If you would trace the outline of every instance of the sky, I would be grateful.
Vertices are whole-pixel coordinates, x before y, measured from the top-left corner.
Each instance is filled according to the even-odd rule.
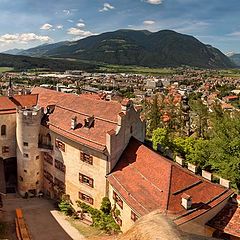
[[[213,45],[225,53],[232,52],[240,53],[240,0],[132,0],[0,0],[0,51],[15,48],[21,48],[25,49],[46,43],[51,43],[68,40],[77,40],[89,36],[119,29],[146,29],[154,32],[165,29],[170,29],[182,33],[194,36],[204,43]]]

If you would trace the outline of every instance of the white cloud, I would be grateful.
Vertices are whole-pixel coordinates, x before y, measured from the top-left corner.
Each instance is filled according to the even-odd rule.
[[[93,34],[92,32],[83,30],[78,28],[72,27],[73,28],[69,28],[67,33],[70,35],[72,35],[77,36],[81,38],[86,37],[93,35]]]
[[[153,25],[155,22],[156,21],[150,20],[146,20],[142,23],[145,25]]]
[[[59,29],[63,29],[63,25],[57,25],[56,28]]]
[[[77,27],[81,28],[85,27],[85,24],[83,22],[79,22],[78,24],[77,22]]]
[[[103,8],[102,8],[98,11],[101,12],[112,10],[116,8],[115,7],[108,3],[104,3]]]
[[[146,0],[146,2],[152,4],[156,5],[164,3],[163,2],[163,0]]]
[[[71,14],[71,11],[67,9],[64,9],[63,12],[64,14],[69,15]]]
[[[0,42],[5,43],[26,43],[38,41],[43,42],[50,42],[53,40],[48,36],[37,35],[34,33],[24,33],[20,34],[9,34],[1,35],[0,38]]]
[[[240,37],[240,31],[237,31],[227,34],[228,36],[239,37]]]
[[[39,28],[42,30],[50,30],[53,26],[51,24],[47,23],[45,24],[44,24]]]
[[[71,19],[66,20],[71,23],[75,22]]]

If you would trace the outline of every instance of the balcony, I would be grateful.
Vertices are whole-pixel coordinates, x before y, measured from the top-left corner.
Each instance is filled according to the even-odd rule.
[[[51,152],[53,149],[53,145],[46,144],[42,143],[38,143],[38,147],[40,151],[47,152]]]

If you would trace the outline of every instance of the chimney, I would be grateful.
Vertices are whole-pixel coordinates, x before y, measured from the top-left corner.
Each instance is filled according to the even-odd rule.
[[[129,109],[131,107],[132,101],[128,99],[124,99],[121,103],[122,112],[126,114],[126,113]]]
[[[84,121],[84,127],[86,127],[90,129],[90,128],[94,126],[94,120],[95,122],[94,116],[93,116],[86,118]]]
[[[77,123],[77,117],[76,116],[72,118],[71,121],[71,128],[72,130],[76,129]]]
[[[182,199],[181,205],[187,210],[189,210],[191,208],[192,204],[192,197],[188,195],[185,193],[183,193],[181,197]]]

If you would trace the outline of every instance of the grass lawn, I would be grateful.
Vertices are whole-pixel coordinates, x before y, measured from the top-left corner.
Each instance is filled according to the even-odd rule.
[[[14,68],[8,67],[0,67],[0,73],[2,73],[14,70]]]
[[[232,69],[228,70],[221,70],[220,69],[219,74],[224,76],[226,77],[239,78],[240,78],[240,69]]]
[[[104,232],[99,230],[84,223],[77,219],[74,219],[70,217],[65,218],[69,221],[72,226],[78,230],[81,234],[87,238],[95,238],[97,239],[98,237],[101,238],[105,236],[107,237],[107,236]]]
[[[100,72],[117,73],[127,73],[142,74],[149,75],[147,74],[156,75],[165,75],[163,76],[174,74],[175,72],[175,70],[171,68],[152,68],[135,66],[131,66],[113,65],[104,65],[106,66],[101,66],[99,69]]]

